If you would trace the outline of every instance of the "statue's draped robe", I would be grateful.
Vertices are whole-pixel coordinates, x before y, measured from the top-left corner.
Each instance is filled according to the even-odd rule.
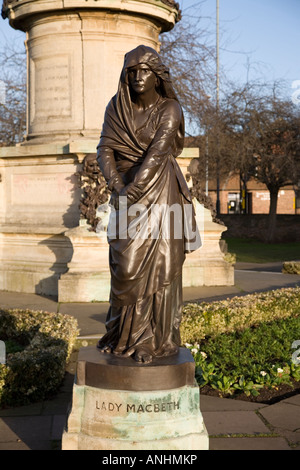
[[[194,217],[191,198],[187,185],[175,158],[181,153],[183,141],[183,119],[181,107],[176,99],[165,96],[161,96],[151,110],[145,123],[137,130],[134,125],[130,94],[124,66],[117,94],[111,100],[107,108],[97,156],[100,168],[108,184],[116,179],[121,179],[129,199],[128,212],[124,207],[112,212],[108,233],[111,280],[110,306],[106,322],[107,332],[99,343],[99,347],[109,347],[114,354],[129,356],[142,349],[154,356],[162,356],[172,354],[177,351],[180,341],[179,325],[181,320],[182,300],[182,267],[185,257],[185,253],[197,249],[201,243]],[[137,58],[130,56],[127,60],[127,67],[135,64]],[[116,237],[113,233],[116,228]]]

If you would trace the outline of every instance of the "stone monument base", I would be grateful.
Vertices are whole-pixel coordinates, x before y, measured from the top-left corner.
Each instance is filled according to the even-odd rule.
[[[109,251],[107,240],[107,234],[104,230],[101,234],[90,231],[88,224],[65,231],[65,235],[73,249],[72,259],[68,264],[68,271],[60,276],[58,283],[58,302],[76,302],[109,301],[110,288]],[[200,232],[203,245],[200,249],[186,255],[186,259],[183,265],[183,287],[214,286],[229,286],[234,285],[234,267],[226,261],[220,247],[221,233],[226,230],[225,226],[213,222],[211,212],[194,199],[197,223]]]
[[[149,364],[138,364],[131,358],[125,359],[102,353],[94,347],[87,347],[80,350],[78,359],[76,379],[74,384],[72,407],[62,441],[62,450],[208,450],[208,437],[199,406],[199,389],[194,380],[194,362],[189,350],[180,347],[179,354],[170,357],[158,359]]]

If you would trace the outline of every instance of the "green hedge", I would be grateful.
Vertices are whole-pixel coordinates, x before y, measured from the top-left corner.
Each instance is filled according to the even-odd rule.
[[[294,288],[286,288],[243,296],[209,303],[204,302],[200,303],[189,303],[184,306],[181,327],[181,337],[183,343],[191,343],[198,342],[207,337],[215,336],[221,333],[232,332],[251,327],[256,326],[263,322],[270,322],[278,319],[282,319],[300,315],[300,287]]]
[[[299,275],[300,273],[300,261],[291,261],[287,262],[284,262],[282,272],[288,274],[295,274]]]
[[[45,399],[57,391],[62,382],[65,372],[65,368],[78,334],[78,327],[76,319],[67,315],[39,311],[21,310],[0,310],[0,339],[6,343],[7,349],[6,364],[0,364],[0,406],[7,405],[11,406],[22,405]]]
[[[300,370],[299,359],[293,361],[293,343],[300,339],[300,288],[296,287],[245,296],[217,302],[196,304],[187,304],[184,309],[184,313],[181,328],[182,338],[186,346],[191,350],[195,360],[196,368],[196,378],[200,387],[207,385],[217,390],[221,396],[235,395],[243,392],[247,395],[259,395],[262,388],[268,389],[277,388],[284,383],[293,386],[293,381],[300,381]]]

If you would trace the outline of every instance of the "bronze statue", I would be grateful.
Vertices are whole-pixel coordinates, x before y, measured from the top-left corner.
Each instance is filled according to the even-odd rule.
[[[176,354],[180,345],[180,326],[182,306],[182,268],[186,253],[197,249],[201,244],[195,221],[191,196],[176,159],[183,149],[184,137],[184,120],[182,110],[174,91],[167,69],[154,49],[141,45],[126,54],[117,92],[107,106],[101,138],[97,148],[98,163],[112,193],[111,204],[115,208],[116,236],[109,237],[111,281],[110,305],[106,322],[107,333],[98,342],[99,350],[126,357],[131,356],[138,362],[149,363],[154,358]],[[167,224],[166,215],[168,208],[181,208],[175,215],[175,224],[169,224],[167,237],[163,235]],[[119,217],[124,212],[120,203],[126,200],[125,211],[128,230],[135,226],[137,236],[124,235],[124,221]],[[141,212],[134,226],[137,210]],[[149,219],[152,223],[149,230]]]
[[[2,4],[1,13],[2,18],[5,19],[9,16],[7,14],[8,6],[9,2],[10,4],[9,0],[3,0]]]

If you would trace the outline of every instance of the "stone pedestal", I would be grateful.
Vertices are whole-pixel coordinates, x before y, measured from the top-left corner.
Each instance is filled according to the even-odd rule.
[[[78,187],[75,174],[80,168],[81,163],[86,154],[95,153],[98,140],[78,140],[65,145],[57,143],[0,148],[0,235],[0,290],[50,295],[58,296],[60,302],[80,302],[105,301],[109,300],[110,282],[108,247],[105,233],[100,236],[79,225],[79,204],[81,191]],[[187,256],[183,271],[183,286],[220,285],[230,285],[234,283],[232,266],[225,262],[219,244],[220,236],[225,227],[212,222],[210,211],[196,204],[197,220],[203,243],[201,249]],[[190,160],[197,154],[198,149],[184,149],[178,160],[185,175]]]
[[[72,259],[73,249],[70,241],[64,234],[66,228],[77,227],[79,219],[79,202],[81,193],[75,174],[80,167],[80,163],[83,157],[92,150],[95,151],[95,145],[85,142],[85,148],[80,144],[73,143],[66,145],[56,144],[8,147],[0,147],[0,172],[1,176],[0,189],[0,289],[18,292],[34,293],[57,296],[58,292],[58,280],[61,274],[67,271],[67,263]]]
[[[199,389],[194,380],[194,362],[189,350],[181,348],[177,355],[160,359],[146,365],[136,363],[132,358],[117,358],[100,352],[94,347],[80,349],[78,360],[76,380],[73,389],[73,398],[72,407],[62,441],[62,450],[208,450],[208,437],[199,406]]]
[[[59,302],[79,302],[108,301],[110,292],[109,249],[105,231],[101,235],[89,230],[88,226],[84,225],[66,231],[65,235],[70,242],[73,248],[73,255],[71,260],[68,264],[68,271],[60,276],[58,283],[58,298]]]
[[[72,260],[68,264],[68,271],[61,275],[58,285],[58,296],[60,302],[77,302],[108,301],[110,290],[109,249],[105,232],[97,233],[89,231],[88,226],[83,226],[68,230],[65,234],[73,248]],[[222,232],[226,230],[226,227],[212,221],[211,212],[194,200],[196,212],[196,218],[202,242],[202,246],[199,250],[187,255],[183,268],[183,287],[202,286],[223,286],[234,285],[234,267],[226,261],[220,247],[220,239]]]
[[[26,44],[28,59],[28,103],[27,140],[42,143],[63,140],[67,142],[80,138],[98,138],[102,126],[105,109],[109,100],[116,92],[125,53],[139,45],[143,44],[159,50],[159,33],[172,29],[179,13],[175,7],[160,0],[63,0],[11,0],[5,12],[12,26],[27,33]]]
[[[183,287],[198,286],[229,286],[234,285],[234,267],[224,259],[224,254],[221,249],[220,245],[221,233],[227,230],[226,226],[215,222],[212,219],[211,210],[204,208],[197,200],[193,200],[196,212],[196,218],[202,241],[202,247],[194,252],[187,255],[183,270]]]
[[[76,185],[76,175],[83,158],[90,153],[95,153],[100,134],[106,105],[116,91],[125,53],[142,43],[159,51],[159,33],[171,30],[180,15],[175,3],[165,0],[12,0],[4,3],[4,13],[12,27],[26,32],[27,68],[27,129],[25,141],[16,147],[0,147],[0,289],[21,292],[59,296],[60,301],[79,301],[108,300],[109,290],[108,257],[108,246],[93,235],[78,229],[80,190]],[[232,271],[223,262],[218,248],[218,258],[204,247],[198,253],[188,257],[184,269],[184,285],[224,285],[232,282]],[[195,158],[194,149],[184,149],[189,156],[182,155],[177,159],[185,174],[190,158]],[[214,233],[211,245],[217,246],[219,233],[216,227],[204,236],[207,240]]]
[[[159,34],[172,29],[179,15],[176,5],[164,0],[12,0],[3,2],[3,14],[13,28],[26,32],[27,72],[27,125],[25,141],[15,147],[0,147],[0,289],[57,296],[59,279],[67,270],[74,253],[74,262],[67,277],[63,279],[67,290],[73,287],[80,292],[79,300],[88,301],[106,298],[107,282],[105,269],[102,263],[88,274],[78,268],[77,251],[80,258],[80,244],[77,234],[74,238],[74,247],[64,232],[78,226],[80,190],[76,185],[76,175],[83,158],[89,153],[95,153],[102,127],[104,112],[109,100],[116,92],[125,53],[142,43],[159,50]],[[86,256],[94,248],[93,243],[89,243]],[[96,299],[88,294],[92,289],[95,293]]]

